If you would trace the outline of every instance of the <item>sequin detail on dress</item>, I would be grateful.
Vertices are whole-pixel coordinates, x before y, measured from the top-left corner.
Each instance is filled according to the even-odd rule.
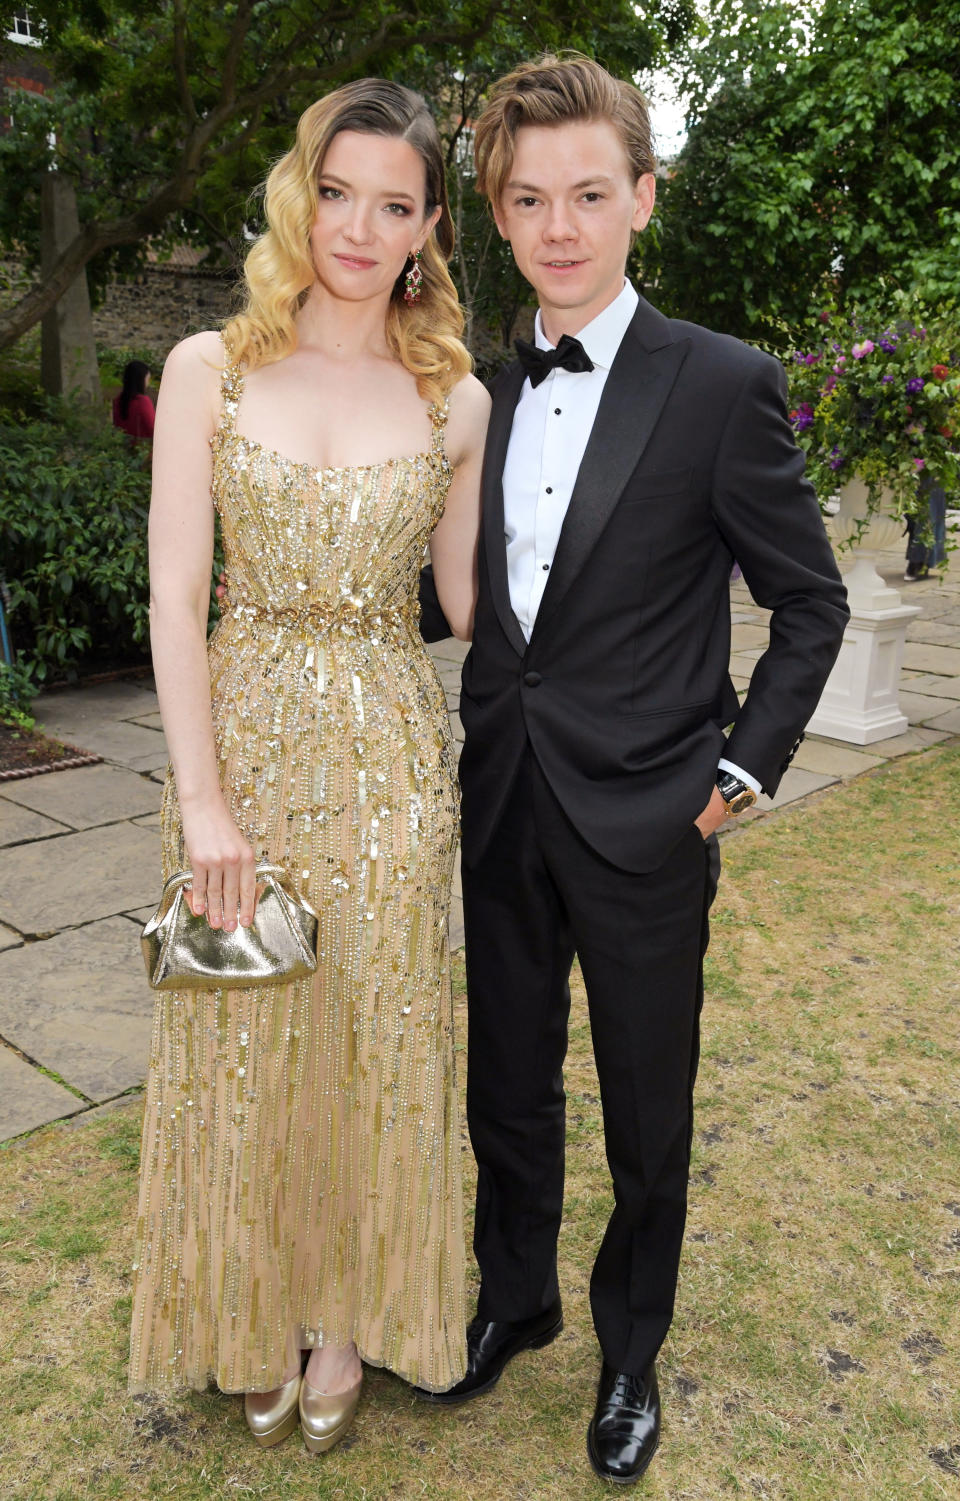
[[[203,1389],[212,1378],[224,1391],[271,1391],[296,1369],[301,1346],[355,1341],[364,1360],[431,1389],[444,1389],[465,1372],[464,1279],[459,1127],[454,1071],[447,925],[458,817],[455,761],[442,686],[418,633],[417,581],[426,543],[442,512],[452,472],[442,446],[446,407],[431,408],[431,450],[371,466],[317,471],[242,437],[235,428],[243,376],[228,362],[223,375],[224,416],[215,437],[212,493],[222,524],[231,600],[209,646],[213,714],[222,783],[236,820],[261,857],[286,864],[321,915],[318,971],[310,980],[268,990],[157,994],[148,1075],[134,1271],[130,1390]],[[168,771],[162,808],[163,876],[184,865],[176,788]]]

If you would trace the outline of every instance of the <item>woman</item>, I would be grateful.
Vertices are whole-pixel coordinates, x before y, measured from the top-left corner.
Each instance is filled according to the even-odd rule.
[[[132,360],[125,366],[121,391],[114,397],[112,410],[114,426],[120,429],[133,439],[153,439],[155,414],[152,399],[145,393],[150,381],[150,369],[143,361]]]
[[[190,866],[193,911],[229,931],[253,918],[255,858],[283,862],[321,916],[318,971],[311,980],[274,990],[158,994],[144,1127],[130,1382],[133,1390],[207,1385],[244,1393],[248,1425],[261,1444],[279,1442],[300,1420],[309,1449],[328,1449],[348,1427],[360,1393],[361,1359],[438,1390],[457,1382],[465,1366],[459,1155],[446,932],[457,816],[454,757],[441,684],[417,632],[417,580],[428,538],[440,602],[458,636],[471,634],[480,466],[489,403],[459,339],[463,321],[446,265],[454,243],[436,127],[420,97],[392,83],[364,79],[311,106],[299,121],[295,146],[270,173],[265,201],[269,229],[246,260],[247,308],[223,332],[187,338],[168,358],[158,410],[150,532],[153,643],[157,685],[172,761],[162,809],[164,873]],[[222,522],[231,599],[206,655],[204,640],[213,542],[213,497]],[[301,1349],[312,1351],[301,1384]]]

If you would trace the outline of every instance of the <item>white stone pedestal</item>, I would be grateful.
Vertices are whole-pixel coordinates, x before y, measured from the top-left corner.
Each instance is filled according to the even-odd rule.
[[[811,732],[863,745],[903,733],[908,729],[908,721],[899,708],[899,678],[907,624],[921,612],[918,607],[899,604],[891,608],[870,610],[859,608],[855,596],[858,591],[851,591],[851,618],[847,626],[840,652],[815,713],[808,726]],[[900,600],[897,591],[889,590],[895,599]]]

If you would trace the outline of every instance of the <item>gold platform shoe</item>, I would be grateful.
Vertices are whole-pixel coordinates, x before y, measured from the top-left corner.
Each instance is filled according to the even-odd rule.
[[[345,1434],[349,1428],[357,1408],[362,1386],[362,1376],[353,1387],[342,1393],[330,1394],[322,1393],[311,1387],[305,1377],[301,1385],[299,1399],[299,1410],[302,1435],[307,1449],[313,1453],[322,1453],[332,1448]]]
[[[292,1433],[298,1422],[301,1379],[299,1372],[278,1389],[263,1393],[246,1393],[244,1399],[244,1411],[248,1427],[255,1441],[262,1447],[270,1447],[281,1442]]]

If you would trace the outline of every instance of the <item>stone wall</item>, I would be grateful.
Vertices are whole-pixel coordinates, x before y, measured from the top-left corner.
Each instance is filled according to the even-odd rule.
[[[235,308],[235,288],[232,278],[163,266],[147,266],[135,279],[114,281],[108,288],[101,304],[92,314],[97,343],[114,350],[133,350],[149,352],[160,362],[180,339],[191,333],[218,327]]]
[[[156,362],[155,381],[171,348],[186,335],[206,329],[216,329],[236,310],[240,297],[234,277],[191,266],[166,263],[146,265],[133,279],[118,279],[109,285],[99,306],[93,309],[94,336],[99,347],[119,352],[140,352],[151,355]],[[493,370],[505,357],[498,336],[479,325],[474,331],[474,351],[482,369]],[[0,259],[0,286],[8,302],[28,289],[29,279],[15,261]],[[521,307],[514,333],[529,340],[533,337],[533,308]],[[178,256],[185,260],[192,252],[183,249]]]

